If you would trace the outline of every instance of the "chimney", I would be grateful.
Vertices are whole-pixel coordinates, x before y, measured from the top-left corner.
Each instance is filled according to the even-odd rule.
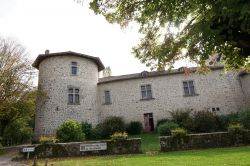
[[[45,54],[49,54],[49,50],[47,48],[45,51]]]

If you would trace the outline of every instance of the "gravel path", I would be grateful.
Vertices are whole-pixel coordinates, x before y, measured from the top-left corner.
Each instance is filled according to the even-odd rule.
[[[21,164],[16,162],[11,161],[11,157],[7,155],[3,155],[5,156],[0,156],[0,166],[27,166],[25,164]]]

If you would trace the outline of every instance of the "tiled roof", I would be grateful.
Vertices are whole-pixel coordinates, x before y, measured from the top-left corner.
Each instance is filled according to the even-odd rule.
[[[50,57],[59,56],[76,56],[84,58],[91,60],[96,63],[97,67],[98,67],[98,71],[100,71],[104,69],[105,68],[103,64],[99,58],[97,57],[95,57],[83,54],[70,51],[66,52],[62,52],[52,53],[42,54],[38,55],[38,56],[32,65],[34,67],[38,69],[39,69],[39,64],[45,59]]]
[[[102,84],[107,83],[120,81],[134,79],[146,78],[151,77],[155,77],[169,75],[180,74],[185,72],[182,67],[178,69],[174,69],[169,71],[156,71],[150,72],[144,71],[140,73],[131,74],[118,76],[112,76],[101,78],[99,78],[98,84]],[[209,68],[212,70],[217,70],[224,69],[224,66],[214,66]],[[188,68],[190,72],[195,72],[197,69],[197,67],[190,67],[192,68]]]

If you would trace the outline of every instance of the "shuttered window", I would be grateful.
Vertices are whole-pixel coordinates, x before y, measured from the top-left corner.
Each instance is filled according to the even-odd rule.
[[[184,96],[194,96],[195,94],[194,82],[192,81],[183,81]]]

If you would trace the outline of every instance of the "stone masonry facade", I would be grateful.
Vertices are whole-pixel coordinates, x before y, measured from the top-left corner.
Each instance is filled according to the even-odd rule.
[[[98,78],[99,72],[105,68],[99,58],[73,52],[63,52],[59,53],[49,53],[39,55],[33,65],[35,68],[39,69],[39,77],[38,88],[45,94],[37,99],[37,103],[35,127],[35,137],[37,138],[42,135],[54,135],[57,127],[65,121],[71,119],[80,122],[86,121],[90,123],[94,126],[109,116],[122,116],[126,122],[133,121],[139,121],[145,125],[145,114],[151,114],[152,122],[156,125],[157,120],[169,117],[170,111],[174,111],[180,109],[207,110],[216,112],[216,114],[225,114],[239,111],[249,106],[250,102],[250,75],[246,73],[236,73],[230,72],[224,74],[224,67],[212,67],[210,73],[206,75],[196,74],[194,67],[189,74],[185,74],[183,69],[170,71],[152,72],[145,72],[129,75]],[[69,92],[70,87],[79,89],[79,102],[76,104],[69,104]],[[186,96],[184,90],[184,82],[192,81],[194,94]],[[142,86],[146,85],[150,87],[150,98],[142,98]],[[77,74],[72,76],[71,65],[72,62],[77,62]],[[108,91],[108,95],[104,94]],[[106,101],[108,97],[109,102]]]

